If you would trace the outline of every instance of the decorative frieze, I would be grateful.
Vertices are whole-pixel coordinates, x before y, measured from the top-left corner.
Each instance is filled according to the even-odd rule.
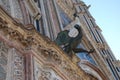
[[[20,33],[19,30],[22,32],[24,30],[22,30],[18,27],[15,28],[17,29],[13,29],[13,28],[8,26],[8,23],[1,18],[0,19],[0,32],[1,30],[5,32],[3,33],[7,36],[8,34],[9,38],[16,40],[20,42],[25,46],[26,46],[26,48],[32,47],[31,46],[31,44],[35,42],[33,42],[34,38],[30,35],[29,35],[29,31],[26,35],[28,35],[28,36],[24,36],[25,34],[24,33]]]
[[[41,55],[42,58],[46,61],[53,64],[53,63],[57,65],[57,68],[59,65],[59,67],[62,71],[62,73],[63,71],[65,75],[70,76],[70,78],[76,80],[80,80],[82,78],[79,74],[78,76],[78,71],[77,73],[78,70],[74,68],[73,67],[70,63],[63,58],[62,59],[62,55],[61,55],[56,51],[52,49],[48,48],[44,48],[40,47],[39,48],[40,53],[37,55]]]

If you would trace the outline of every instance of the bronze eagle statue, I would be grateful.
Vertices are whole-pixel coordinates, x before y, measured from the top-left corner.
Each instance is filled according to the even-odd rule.
[[[88,54],[94,52],[94,50],[87,51],[87,50],[81,48],[77,48],[77,47],[80,43],[82,39],[83,33],[82,32],[81,25],[80,27],[77,23],[71,30],[66,30],[59,32],[57,38],[55,39],[55,43],[59,46],[63,46],[63,49],[67,54],[72,55],[72,51],[76,53],[83,52],[87,52]]]

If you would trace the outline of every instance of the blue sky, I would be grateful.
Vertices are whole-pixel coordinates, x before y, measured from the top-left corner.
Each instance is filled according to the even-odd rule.
[[[83,0],[87,5],[91,5],[91,7],[89,9],[90,12],[94,18],[95,18],[96,22],[101,29],[102,29],[102,33],[106,40],[108,44],[116,58],[120,60],[120,0]]]

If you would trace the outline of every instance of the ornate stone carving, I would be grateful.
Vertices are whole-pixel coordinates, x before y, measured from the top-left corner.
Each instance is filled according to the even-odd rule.
[[[57,52],[51,49],[44,48],[41,48],[40,52],[41,50],[41,55],[45,57],[47,59],[51,59],[51,61],[53,61],[57,63],[57,64],[61,64],[61,62],[62,62],[60,58],[61,58],[57,53]]]
[[[54,50],[40,47],[39,49],[42,49],[40,50],[41,52],[40,56],[41,54],[45,59],[46,60],[52,63],[55,62],[53,63],[57,64],[57,67],[59,65],[61,69],[61,71],[62,69],[64,73],[65,71],[64,75],[65,73],[66,75],[71,77],[69,78],[76,80],[80,80],[81,78],[81,76],[77,74],[77,70],[73,69],[71,65],[66,61],[63,59],[62,60],[62,56],[60,56],[58,52]]]
[[[7,28],[7,25],[8,23],[0,17],[0,29]]]
[[[7,73],[7,79],[5,80],[25,80],[25,73],[24,68],[25,70],[24,65],[24,58],[22,54],[21,56],[21,52],[20,54],[16,49],[12,48],[13,49],[9,48],[8,57],[8,63],[7,66],[8,66],[7,70],[8,68]]]
[[[14,48],[11,54],[10,52],[8,55],[8,50],[9,48],[2,42],[0,42],[0,80],[7,80],[5,79],[9,77],[6,76],[8,75],[12,76],[9,78],[9,80],[24,80],[24,65],[23,61],[25,60],[23,58]],[[13,61],[9,63],[11,63],[9,66],[10,68],[11,66],[10,70],[9,70],[8,66],[8,56],[9,54],[9,58],[13,60],[9,60],[11,61]],[[9,71],[10,71],[11,72],[7,72]]]
[[[12,66],[13,70],[12,72],[14,73],[12,75],[14,76],[12,80],[24,80],[25,75],[24,72],[24,59],[22,55],[14,49],[13,50],[13,60],[12,60],[14,65]]]
[[[37,62],[35,61],[34,67],[35,73],[34,71],[35,76],[35,80],[64,80],[58,76],[54,71],[55,70],[50,69],[52,68],[47,68],[43,67]]]
[[[1,18],[0,19],[0,30],[4,31],[5,34],[10,36],[12,40],[13,39],[19,41],[24,45],[27,49],[30,48],[33,43],[36,43],[32,41],[35,39],[33,38],[31,34],[30,36],[28,32],[28,34],[25,38],[24,35],[19,32],[18,30],[14,30],[13,28],[8,27],[8,23]]]
[[[0,80],[5,80],[7,75],[7,70],[8,56],[8,48],[4,43],[0,41]]]

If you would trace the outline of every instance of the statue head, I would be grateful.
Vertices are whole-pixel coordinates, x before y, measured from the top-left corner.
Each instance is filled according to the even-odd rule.
[[[80,30],[81,29],[79,25],[77,23],[74,27],[78,30]]]
[[[74,27],[78,30],[81,35],[82,33],[82,29],[80,25],[76,24]]]

